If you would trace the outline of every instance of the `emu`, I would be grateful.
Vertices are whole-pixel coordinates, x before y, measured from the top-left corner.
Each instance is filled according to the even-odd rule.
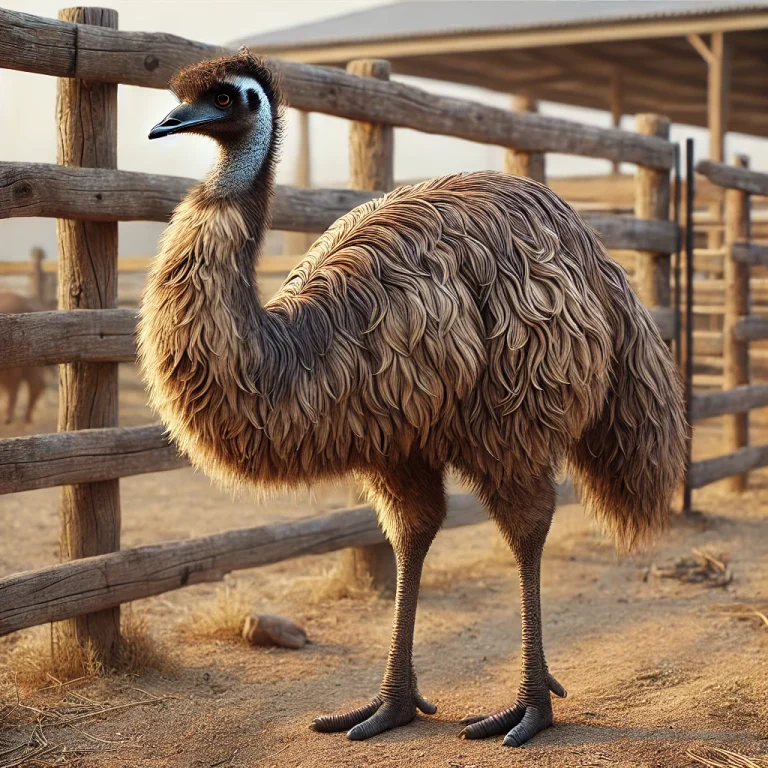
[[[182,132],[201,133],[217,141],[221,155],[212,171],[176,209],[147,282],[140,316],[139,353],[152,404],[179,447],[195,465],[225,486],[286,487],[353,474],[363,482],[396,554],[398,573],[392,641],[380,691],[367,705],[346,714],[316,718],[311,727],[320,732],[347,731],[349,739],[365,739],[437,710],[419,691],[411,657],[417,600],[423,560],[446,514],[445,471],[451,467],[474,488],[517,558],[522,597],[522,671],[516,702],[505,712],[469,720],[461,735],[469,740],[504,733],[504,744],[518,746],[553,722],[551,693],[565,697],[565,690],[549,672],[543,651],[540,600],[540,562],[555,507],[555,472],[565,465],[581,483],[585,503],[629,545],[661,528],[668,515],[670,496],[683,473],[686,433],[679,376],[651,318],[595,235],[571,208],[546,187],[529,180],[492,172],[453,175],[402,188],[348,212],[318,239],[270,303],[261,304],[254,270],[268,226],[284,106],[278,79],[263,61],[243,49],[236,55],[182,69],[169,86],[181,103],[149,134],[150,139]]]

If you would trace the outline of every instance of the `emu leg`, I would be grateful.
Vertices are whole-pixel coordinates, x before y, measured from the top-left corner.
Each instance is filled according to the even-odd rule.
[[[35,368],[27,369],[28,401],[25,413],[25,423],[32,424],[32,417],[35,406],[38,400],[45,390],[45,381],[43,369]]]
[[[7,403],[5,421],[6,425],[12,423],[14,418],[19,388],[20,380],[15,378],[14,380],[6,384],[7,398]]]
[[[463,721],[466,725],[460,736],[466,740],[504,734],[504,746],[520,746],[553,722],[553,714],[550,693],[563,697],[567,695],[565,689],[548,671],[543,648],[540,594],[540,575],[542,551],[554,510],[554,488],[552,487],[530,500],[533,504],[514,510],[512,514],[500,514],[497,506],[491,507],[493,515],[511,546],[517,559],[521,593],[522,649],[522,668],[517,700],[513,707],[493,715],[469,718]],[[525,492],[517,495],[518,503],[526,497]]]
[[[417,709],[426,714],[434,714],[437,708],[422,697],[418,690],[412,656],[414,630],[419,587],[424,559],[434,537],[444,518],[446,504],[441,472],[421,466],[410,465],[391,478],[382,478],[372,484],[381,521],[393,546],[397,561],[397,581],[392,639],[385,671],[379,694],[367,705],[344,714],[317,718],[310,727],[319,732],[348,731],[347,735],[350,740],[362,740],[407,723],[415,718]]]

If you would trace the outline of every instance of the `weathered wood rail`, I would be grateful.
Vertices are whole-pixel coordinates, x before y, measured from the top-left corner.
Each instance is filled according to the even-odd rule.
[[[320,112],[356,121],[358,146],[352,189],[307,190],[284,186],[276,191],[273,227],[296,232],[320,232],[340,216],[381,193],[376,191],[391,180],[390,127],[401,127],[504,147],[526,157],[558,152],[632,163],[638,166],[636,216],[591,212],[584,215],[610,249],[642,252],[651,311],[665,339],[674,338],[676,317],[668,292],[659,289],[669,272],[669,255],[677,249],[678,229],[668,216],[669,172],[674,163],[674,145],[666,139],[663,118],[639,118],[638,132],[596,128],[534,114],[526,114],[436,95],[410,85],[361,75],[373,73],[369,64],[353,64],[350,71],[273,61],[271,65],[280,71],[289,104],[301,110]],[[84,617],[77,639],[87,639],[94,615],[114,616],[121,603],[219,577],[228,571],[336,549],[379,545],[383,540],[370,508],[357,508],[319,518],[220,534],[199,539],[104,553],[0,580],[0,634],[44,622]],[[119,31],[110,12],[88,9],[64,14],[72,19],[96,19],[107,26],[48,19],[0,9],[0,66],[62,78],[60,87],[75,95],[81,82],[163,88],[177,68],[225,53],[224,49],[165,34]],[[62,159],[62,164],[0,162],[0,217],[43,216],[107,227],[118,221],[166,221],[194,180],[122,171],[112,167],[73,168],[68,165],[99,165]],[[186,466],[157,424],[134,428],[83,429],[0,441],[0,494],[61,485],[112,483],[125,476]],[[0,317],[0,367],[56,364],[81,368],[134,360],[135,312],[117,309],[80,310],[61,303],[59,311]],[[451,497],[448,527],[485,520],[475,501],[463,495]],[[58,261],[60,299],[77,281],[66,269],[77,253],[63,247]],[[111,281],[119,266],[114,248],[109,251]],[[709,411],[736,406],[710,402],[699,407]],[[78,499],[66,501],[68,513],[78,515]],[[107,648],[96,646],[108,662]],[[535,164],[543,173],[543,156]]]
[[[670,141],[620,130],[597,128],[559,119],[513,112],[461,99],[439,96],[414,86],[356,76],[337,69],[273,60],[269,62],[279,71],[289,105],[303,111],[318,112],[363,122],[385,124],[533,152],[556,152],[603,158],[669,170],[674,164],[674,149]],[[154,88],[166,88],[169,78],[181,67],[233,51],[162,33],[127,32],[71,23],[0,9],[0,67],[61,77],[73,77]]]
[[[352,547],[366,547],[383,543],[385,539],[371,506],[359,506],[318,517],[231,531],[198,538],[139,547],[65,563],[0,579],[0,635],[43,623],[61,620],[91,612],[104,610],[131,601],[152,596],[193,584],[216,581],[231,571],[265,565],[300,556],[322,554]],[[444,527],[448,529],[487,521],[488,517],[472,495],[454,494],[449,497],[448,512]],[[558,503],[572,503],[576,500],[570,482],[565,482],[558,487]]]

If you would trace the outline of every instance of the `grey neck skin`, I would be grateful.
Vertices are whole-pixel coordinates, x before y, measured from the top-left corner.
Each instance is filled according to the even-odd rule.
[[[246,193],[254,184],[261,170],[270,148],[272,137],[272,118],[269,100],[258,82],[250,78],[241,77],[233,80],[232,84],[239,88],[243,95],[248,89],[255,90],[259,96],[259,105],[251,130],[239,139],[220,145],[218,161],[206,181],[206,186],[214,197],[223,198]]]

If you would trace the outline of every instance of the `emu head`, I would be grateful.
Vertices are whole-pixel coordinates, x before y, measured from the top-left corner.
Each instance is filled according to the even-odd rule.
[[[243,46],[237,55],[203,62],[183,69],[171,80],[170,89],[181,103],[150,131],[149,138],[153,139],[177,133],[188,132],[210,136],[224,146],[241,144],[245,140],[255,142],[261,149],[262,159],[279,137],[279,122],[282,110],[282,97],[276,77],[266,66],[262,59],[254,56]]]

